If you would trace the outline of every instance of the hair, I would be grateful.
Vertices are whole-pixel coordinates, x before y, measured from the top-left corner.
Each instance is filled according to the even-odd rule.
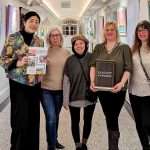
[[[87,51],[89,46],[89,43],[87,41],[80,39],[78,39],[73,42],[72,43],[72,51],[75,52],[74,46],[76,41],[78,40],[82,40],[85,44],[85,51]]]
[[[23,21],[26,22],[30,17],[35,16],[39,19],[39,24],[40,22],[40,17],[37,13],[33,11],[30,11],[26,13],[23,17]]]
[[[52,47],[51,40],[50,42],[50,37],[53,31],[58,31],[60,35],[60,47],[64,46],[63,45],[63,40],[64,42],[63,37],[62,30],[58,27],[54,27],[50,28],[50,29],[47,35],[46,39],[47,45],[50,45],[48,46]]]
[[[120,39],[118,30],[117,23],[113,21],[110,21],[105,23],[103,36],[104,38],[103,42],[106,43],[107,41],[107,40],[105,36],[105,31],[108,26],[113,26],[115,28],[117,39],[118,42]]]
[[[136,52],[141,48],[142,44],[142,43],[138,36],[138,29],[140,28],[147,29],[149,33],[148,39],[147,46],[150,47],[150,22],[146,20],[142,20],[144,21],[139,22],[136,27],[135,32],[134,42],[132,48],[132,53]]]

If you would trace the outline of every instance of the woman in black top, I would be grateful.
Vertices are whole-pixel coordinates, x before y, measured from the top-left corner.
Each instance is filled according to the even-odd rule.
[[[95,107],[96,98],[94,99],[90,99],[86,97],[86,90],[89,85],[89,69],[88,64],[91,54],[87,52],[88,48],[88,40],[82,35],[78,35],[74,37],[73,37],[71,41],[72,43],[72,49],[74,54],[68,58],[68,59],[65,66],[64,73],[64,85],[63,83],[64,89],[64,106],[67,110],[69,104],[69,108],[71,117],[71,123],[72,135],[75,143],[76,149],[77,150],[87,150],[87,146],[86,146],[88,138],[90,134],[93,114]],[[83,106],[84,110],[84,121],[83,134],[81,144],[80,141],[80,131],[79,127],[80,117],[80,111]]]
[[[12,34],[8,37],[5,43],[2,53],[3,66],[7,72],[9,80],[10,88],[11,115],[11,126],[12,130],[11,137],[11,150],[39,150],[39,130],[40,110],[40,76],[36,75],[26,75],[26,68],[28,61],[28,56],[29,46],[38,47],[43,46],[43,41],[39,37],[34,34],[38,29],[40,23],[40,19],[39,15],[35,12],[31,11],[24,15],[24,27],[22,30]]]

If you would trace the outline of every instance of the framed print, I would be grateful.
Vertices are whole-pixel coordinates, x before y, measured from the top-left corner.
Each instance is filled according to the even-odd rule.
[[[120,36],[126,36],[127,28],[127,11],[125,7],[120,7],[117,11],[117,17],[118,29]]]

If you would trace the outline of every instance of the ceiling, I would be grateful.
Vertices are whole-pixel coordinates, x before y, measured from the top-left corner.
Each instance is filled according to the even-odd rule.
[[[111,0],[17,0],[29,6],[40,6],[38,5],[44,6],[44,7],[49,9],[54,15],[60,19],[72,18],[78,20],[84,15],[88,15],[95,12],[98,9],[104,6],[104,4]]]

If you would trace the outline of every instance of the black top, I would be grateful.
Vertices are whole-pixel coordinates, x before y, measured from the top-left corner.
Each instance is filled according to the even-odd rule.
[[[29,33],[24,30],[20,31],[20,32],[24,39],[24,42],[29,46],[31,44],[33,37],[34,33]]]

